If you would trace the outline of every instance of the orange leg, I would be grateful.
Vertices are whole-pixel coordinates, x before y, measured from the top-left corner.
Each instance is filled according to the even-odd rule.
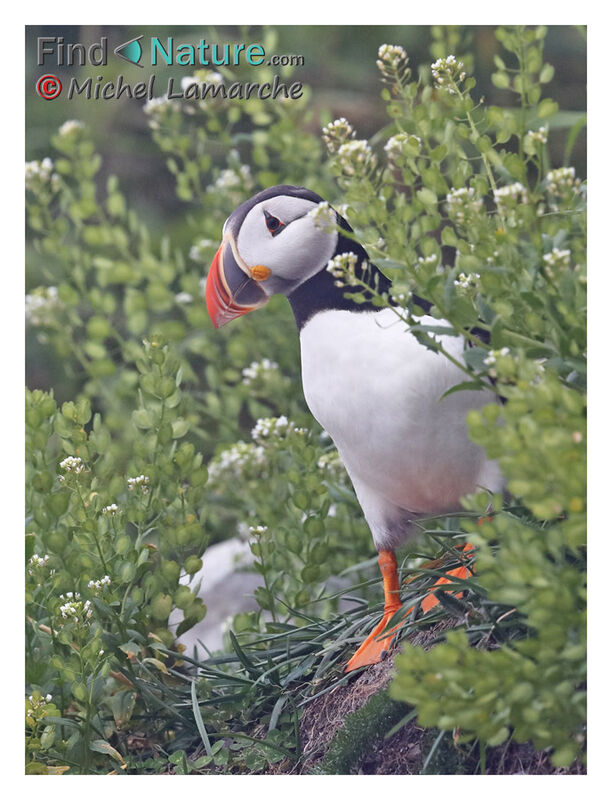
[[[384,596],[385,600],[383,616],[380,622],[365,640],[347,664],[345,671],[349,672],[363,666],[380,662],[391,646],[397,626],[384,637],[380,638],[387,626],[390,619],[401,607],[401,602],[399,596],[400,587],[395,552],[388,550],[382,550],[379,554],[378,563],[383,578]]]
[[[425,597],[421,603],[422,612],[426,613],[440,602],[434,592],[440,585],[451,583],[451,579],[444,577],[440,577],[434,585],[431,592]],[[457,577],[461,579],[466,579],[470,577],[470,572],[467,567],[463,566],[445,572],[450,578]],[[474,549],[472,545],[468,543],[461,548],[463,553],[467,554]]]

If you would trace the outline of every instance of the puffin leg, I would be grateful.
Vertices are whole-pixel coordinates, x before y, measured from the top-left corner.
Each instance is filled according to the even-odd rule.
[[[385,599],[383,617],[349,661],[344,672],[352,671],[360,667],[380,662],[391,647],[392,641],[399,625],[394,628],[384,638],[380,638],[392,617],[401,607],[399,595],[400,589],[396,557],[394,552],[390,550],[381,550],[379,554],[378,563],[382,575]]]
[[[422,610],[425,614],[432,608],[439,604],[439,600],[434,593],[441,585],[450,583],[453,578],[466,579],[470,577],[471,573],[467,566],[462,565],[445,573],[450,578],[444,577],[440,577],[435,583],[430,593],[422,600],[421,605]],[[458,547],[463,555],[469,555],[474,549],[473,545],[469,543]],[[430,568],[435,568],[441,564],[442,558],[436,561],[423,566]],[[458,592],[456,596],[462,596],[462,592]]]

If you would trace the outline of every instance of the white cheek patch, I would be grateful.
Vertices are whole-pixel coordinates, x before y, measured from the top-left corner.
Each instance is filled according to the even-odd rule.
[[[332,257],[336,247],[337,235],[336,231],[328,232],[316,227],[313,218],[307,214],[317,205],[305,199],[284,196],[271,199],[255,206],[246,216],[239,230],[237,244],[240,256],[248,266],[262,265],[272,271],[268,280],[272,288],[275,277],[296,287],[321,270]],[[278,218],[285,226],[273,237],[265,224],[264,209]]]

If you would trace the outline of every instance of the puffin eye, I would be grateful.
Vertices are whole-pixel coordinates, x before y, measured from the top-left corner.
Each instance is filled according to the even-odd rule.
[[[264,214],[266,225],[268,230],[273,236],[277,234],[281,231],[285,224],[279,220],[279,219],[268,212],[264,209]]]

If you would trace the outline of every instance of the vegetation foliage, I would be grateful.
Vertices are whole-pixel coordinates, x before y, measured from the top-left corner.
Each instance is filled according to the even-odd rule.
[[[482,752],[511,738],[551,751],[553,764],[566,767],[585,750],[586,256],[585,186],[571,165],[572,148],[584,120],[563,114],[544,91],[555,70],[542,60],[546,28],[499,28],[494,84],[508,91],[508,105],[496,108],[477,98],[467,39],[461,29],[432,29],[432,65],[412,65],[402,47],[382,45],[377,64],[390,121],[370,141],[360,138],[349,120],[324,121],[322,137],[306,130],[313,117],[310,94],[293,101],[159,99],[144,106],[149,125],[188,214],[195,241],[188,255],[151,230],[128,205],[116,176],[99,186],[100,163],[91,134],[82,124],[69,120],[53,138],[50,157],[26,167],[29,257],[44,282],[27,296],[27,318],[43,346],[62,359],[66,375],[80,386],[74,400],[57,405],[52,392],[26,391],[27,499],[26,542],[27,662],[26,743],[28,772],[265,772],[275,765],[300,763],[299,716],[302,705],[348,679],[341,671],[352,646],[379,614],[369,533],[332,443],[309,416],[300,390],[299,359],[289,309],[281,297],[229,330],[213,331],[202,303],[203,280],[227,215],[251,193],[279,182],[315,189],[347,218],[373,261],[393,279],[393,296],[374,296],[413,328],[422,312],[412,293],[431,301],[431,313],[467,339],[465,380],[452,391],[488,385],[504,400],[467,416],[471,437],[501,464],[509,493],[465,497],[463,514],[426,521],[402,568],[408,583],[400,638],[450,613],[459,626],[429,650],[406,645],[397,659],[390,697],[417,710],[419,724],[480,742]],[[198,572],[207,544],[237,534],[248,536],[263,586],[255,592],[259,610],[235,617],[226,650],[198,664],[176,649],[173,640],[207,613],[195,588],[179,580]],[[467,538],[477,548],[474,577],[461,583],[462,597],[442,592],[437,610],[421,616],[416,606],[442,571],[421,564]],[[350,771],[350,753],[364,750],[361,722],[354,745],[336,743],[322,769]],[[550,164],[546,139],[555,126],[568,130],[565,164]],[[402,716],[385,693],[373,727]],[[350,257],[333,263],[337,279],[355,287]],[[420,328],[422,345],[444,352],[430,329]],[[167,629],[173,607],[185,613],[178,631]],[[229,80],[224,73],[195,73],[195,79]],[[341,596],[353,598],[353,611],[338,611]],[[341,573],[346,583],[335,590],[328,579]]]

